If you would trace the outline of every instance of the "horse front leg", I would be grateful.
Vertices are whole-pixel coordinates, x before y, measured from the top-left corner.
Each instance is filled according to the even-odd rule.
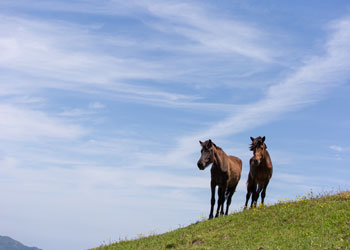
[[[255,206],[256,208],[258,201],[258,199],[263,188],[263,185],[259,184],[256,192],[255,199],[254,198],[255,202],[254,200]]]
[[[216,183],[213,181],[211,181],[211,207],[209,217],[209,219],[212,219],[213,217],[213,213],[215,202],[215,195]]]
[[[226,210],[225,215],[228,215],[229,207],[231,203],[232,197],[235,191],[236,187],[236,186],[233,188],[229,188],[227,192],[228,194],[227,200],[226,203]]]
[[[250,199],[250,197],[253,192],[254,184],[252,179],[249,173],[247,183],[247,189],[246,200],[244,208],[244,210],[247,208],[249,199]]]
[[[246,200],[244,208],[244,210],[247,209],[248,203],[249,200],[251,195],[252,191],[251,192],[248,188],[246,196]]]
[[[268,180],[266,184],[265,182],[261,195],[261,201],[262,205],[264,205],[264,201],[266,194],[266,190],[269,183],[269,182]]]

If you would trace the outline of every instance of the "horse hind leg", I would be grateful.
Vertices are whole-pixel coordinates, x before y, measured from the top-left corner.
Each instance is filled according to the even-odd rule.
[[[266,194],[266,190],[269,183],[269,181],[264,185],[261,195],[261,201],[262,205],[264,205],[264,201]]]
[[[244,209],[246,209],[248,205],[248,202],[250,198],[252,192],[248,190],[247,189],[246,200],[245,204]]]
[[[233,188],[228,189],[227,194],[228,192],[228,195],[226,203],[226,210],[225,215],[228,215],[229,207],[231,203],[232,197],[235,191],[236,187],[236,186]]]
[[[252,208],[255,200],[256,190],[256,185],[254,181],[250,178],[248,178],[247,189],[246,201],[245,205],[245,209],[247,208],[249,199],[250,199],[251,194],[252,196],[250,208]]]
[[[224,215],[224,207],[225,197],[226,189],[223,188],[222,190],[221,197],[221,204],[220,215]]]

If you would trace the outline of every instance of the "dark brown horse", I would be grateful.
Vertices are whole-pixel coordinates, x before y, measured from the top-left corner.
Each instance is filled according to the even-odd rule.
[[[219,210],[221,215],[225,214],[223,208],[224,210],[225,192],[227,197],[226,210],[225,215],[227,215],[233,194],[240,179],[242,167],[242,161],[238,158],[234,156],[228,156],[221,148],[217,146],[209,139],[209,140],[200,143],[202,147],[201,156],[197,164],[199,169],[203,170],[207,167],[212,163],[211,172],[211,208],[209,216],[209,219],[213,218],[213,211],[215,203],[215,192],[216,186],[219,186],[218,191],[218,198],[216,217],[219,215]]]
[[[273,168],[272,164],[271,159],[267,150],[266,149],[267,147],[265,143],[265,136],[260,138],[260,136],[256,138],[250,137],[252,142],[250,146],[250,150],[253,151],[254,155],[250,160],[250,171],[248,176],[247,187],[247,193],[246,197],[245,208],[247,207],[249,199],[252,193],[251,207],[256,206],[261,191],[261,202],[263,206],[266,193],[266,189],[272,176]]]

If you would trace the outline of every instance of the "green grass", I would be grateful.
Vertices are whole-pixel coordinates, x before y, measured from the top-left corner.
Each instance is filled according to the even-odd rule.
[[[342,192],[334,195],[326,195],[314,197],[312,193],[307,197],[298,197],[295,201],[283,200],[279,201],[276,205],[262,207],[232,214],[228,216],[221,217],[211,220],[202,221],[184,228],[179,229],[159,235],[145,237],[134,240],[120,242],[106,246],[102,246],[94,249],[95,250],[138,249],[238,249],[341,249],[350,249],[350,192]]]

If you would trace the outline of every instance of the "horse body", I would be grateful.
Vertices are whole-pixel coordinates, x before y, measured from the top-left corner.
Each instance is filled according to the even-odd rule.
[[[251,136],[252,143],[250,149],[254,152],[254,156],[250,160],[250,171],[248,176],[247,187],[247,191],[245,207],[246,209],[250,197],[252,193],[251,207],[256,206],[257,201],[261,192],[261,203],[264,204],[264,200],[266,193],[266,189],[272,176],[273,168],[270,156],[267,150],[266,151],[265,137],[261,137],[253,138]]]
[[[266,151],[266,153],[265,160],[264,160],[258,165],[257,166],[254,162],[253,156],[250,160],[250,171],[249,175],[253,178],[255,179],[256,184],[261,185],[265,185],[268,180],[272,177],[273,167],[272,169],[272,164],[268,151]]]
[[[219,147],[214,144],[210,139],[204,142],[200,142],[202,148],[201,153],[202,151],[201,157],[197,164],[199,169],[203,170],[212,163],[211,172],[211,208],[209,216],[209,219],[213,218],[213,211],[215,203],[215,190],[218,185],[218,203],[217,207],[216,218],[219,214],[223,215],[224,213],[223,208],[224,210],[225,192],[227,197],[226,208],[225,214],[227,215],[231,201],[233,195],[236,189],[238,183],[240,179],[242,167],[242,161],[237,157],[233,156],[229,156]]]

